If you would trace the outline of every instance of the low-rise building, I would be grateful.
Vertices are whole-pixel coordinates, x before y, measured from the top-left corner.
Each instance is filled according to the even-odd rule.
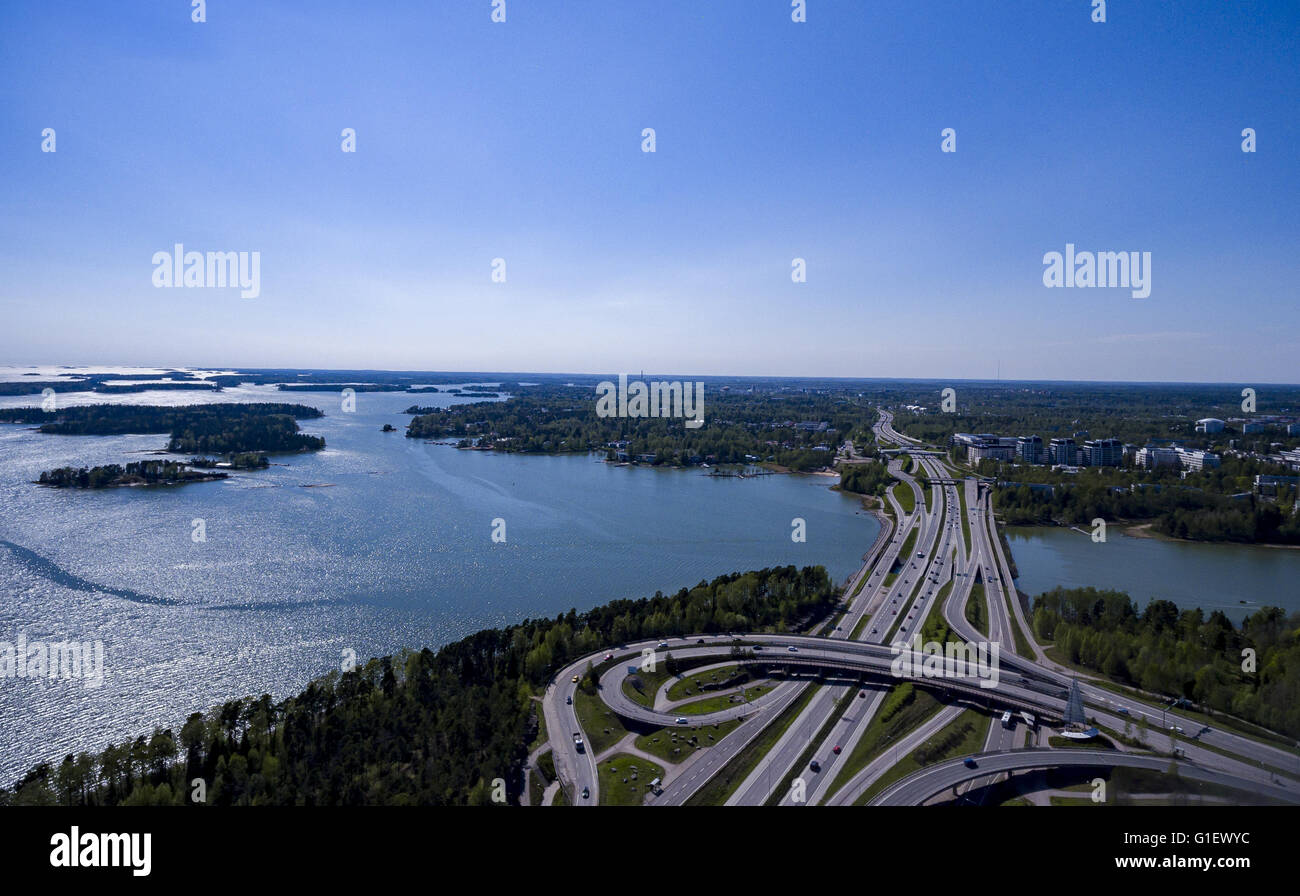
[[[1137,450],[1134,460],[1136,466],[1146,469],[1157,469],[1162,467],[1181,466],[1180,450],[1175,448],[1148,447]]]
[[[967,447],[967,460],[973,464],[986,459],[1005,461],[1012,461],[1016,455],[1015,445],[1003,445],[996,442],[983,442]]]
[[[1180,455],[1180,459],[1184,470],[1195,472],[1205,469],[1219,467],[1221,462],[1219,455],[1207,451],[1199,450],[1175,449]]]
[[[1275,495],[1281,490],[1297,487],[1300,483],[1300,476],[1282,476],[1257,474],[1254,479],[1254,492],[1263,495]]]

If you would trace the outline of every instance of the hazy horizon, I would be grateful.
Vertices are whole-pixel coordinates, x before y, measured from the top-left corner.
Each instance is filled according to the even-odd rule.
[[[844,376],[817,374],[715,373],[664,371],[494,370],[488,368],[450,369],[428,368],[283,366],[271,365],[141,364],[74,364],[62,363],[20,364],[0,363],[0,371],[48,368],[95,374],[123,371],[122,376],[132,376],[144,371],[156,371],[160,374],[172,370],[212,373],[226,371],[240,373],[285,371],[350,374],[370,373],[521,377],[529,376],[603,378],[625,374],[632,378],[658,379],[662,378],[685,379],[701,377],[707,379],[871,382],[964,383],[987,385],[1010,384],[1060,385],[1205,386],[1273,386],[1300,389],[1300,383],[1257,381],[1144,380],[1031,378],[934,377]]]

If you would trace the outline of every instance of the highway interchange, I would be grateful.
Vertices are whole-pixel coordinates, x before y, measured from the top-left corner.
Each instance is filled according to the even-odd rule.
[[[676,728],[685,719],[668,706],[647,707],[627,697],[623,684],[650,652],[658,663],[669,652],[682,665],[752,663],[776,685],[759,698],[688,718],[691,727],[744,719],[715,745],[696,751],[664,776],[661,788],[644,799],[650,805],[682,805],[732,762],[799,698],[807,701],[761,758],[726,794],[725,805],[915,805],[977,793],[1004,776],[1045,768],[1132,768],[1166,773],[1174,765],[1183,778],[1248,793],[1262,801],[1300,802],[1300,771],[1294,751],[1194,720],[1149,701],[1139,701],[1080,674],[1077,681],[1091,722],[1113,733],[1133,730],[1145,719],[1150,731],[1145,752],[1045,747],[1053,726],[1060,726],[1073,673],[1053,662],[1036,642],[1019,602],[996,528],[988,488],[973,477],[956,478],[942,456],[892,429],[892,415],[883,409],[874,428],[878,445],[889,450],[888,470],[913,495],[909,512],[890,489],[886,494],[894,517],[844,590],[845,610],[813,635],[758,633],[705,634],[613,646],[573,662],[559,672],[541,700],[555,770],[569,804],[593,807],[601,802],[596,755],[575,745],[574,734],[588,741],[573,700],[589,664],[600,672],[598,696],[617,716],[641,730]],[[996,673],[958,657],[941,677],[906,678],[938,696],[945,706],[845,778],[844,771],[892,688],[902,682],[893,665],[936,610],[959,639],[998,648]],[[935,736],[969,708],[993,717],[980,752],[926,766],[882,788],[876,784],[900,759]],[[967,620],[965,609],[976,584],[982,585],[986,635]],[[861,462],[853,443],[845,443],[843,463]],[[1018,723],[1004,728],[998,718],[1009,709]],[[930,480],[934,507],[914,473]],[[1023,713],[1043,723],[1032,733]],[[1176,733],[1178,756],[1168,755]],[[1017,642],[1032,658],[1016,654]]]

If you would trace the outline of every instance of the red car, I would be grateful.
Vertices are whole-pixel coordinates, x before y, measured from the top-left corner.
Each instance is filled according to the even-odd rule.
[[[833,753],[838,754],[842,753],[841,752],[841,746],[836,744],[833,748]]]

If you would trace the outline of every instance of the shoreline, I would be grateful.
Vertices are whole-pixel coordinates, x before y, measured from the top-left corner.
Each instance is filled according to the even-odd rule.
[[[1192,545],[1252,547],[1288,550],[1300,550],[1300,545],[1295,545],[1265,542],[1250,542],[1223,540],[1217,541],[1180,538],[1153,531],[1154,521],[1140,522],[1120,522],[1112,524],[1125,537]],[[1089,534],[1078,526],[1054,522],[1050,524],[1043,523],[1003,525],[1003,529],[1025,530],[1040,529],[1064,529],[1078,532],[1084,535]]]

